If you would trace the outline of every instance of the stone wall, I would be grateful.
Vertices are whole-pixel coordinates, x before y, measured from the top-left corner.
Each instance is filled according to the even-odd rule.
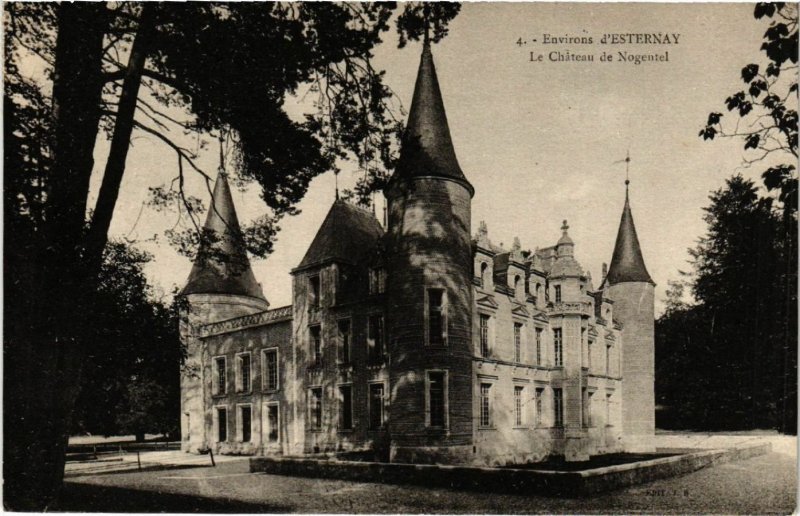
[[[335,451],[373,450],[388,449],[388,436],[385,428],[372,429],[369,425],[369,389],[372,384],[383,384],[387,401],[383,414],[388,411],[389,384],[388,380],[387,357],[377,361],[370,361],[368,354],[368,323],[370,316],[384,315],[382,294],[369,295],[366,288],[368,284],[368,266],[358,268],[330,264],[294,272],[294,332],[297,379],[296,425],[299,439],[293,447],[294,453],[321,453]],[[323,422],[320,429],[310,427],[309,397],[311,388],[321,388],[323,397]],[[351,391],[352,428],[343,428],[341,387],[349,387]],[[343,362],[340,355],[341,337],[338,324],[345,322],[349,323],[350,361]],[[312,327],[318,327],[322,341],[322,359],[320,364],[314,364],[311,333]],[[321,296],[317,307],[310,306],[309,278],[313,276],[319,276]]]

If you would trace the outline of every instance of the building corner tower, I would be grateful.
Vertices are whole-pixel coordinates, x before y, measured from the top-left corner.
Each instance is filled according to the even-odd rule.
[[[203,357],[203,343],[198,330],[202,325],[265,311],[269,305],[252,271],[224,169],[220,168],[215,184],[209,210],[203,230],[207,237],[202,241],[186,284],[179,295],[186,300],[186,307],[182,312],[180,334],[187,353],[185,367],[189,374],[181,374],[181,430],[183,451],[194,452],[208,447],[212,423],[211,413],[205,401],[211,398],[211,384],[210,357]]]
[[[385,191],[388,207],[387,333],[390,337],[390,417],[391,461],[450,462],[469,460],[472,453],[472,308],[471,199],[475,191],[459,167],[452,142],[429,43],[425,41],[398,165]]]
[[[655,426],[654,365],[655,360],[654,339],[654,283],[645,266],[631,211],[628,190],[629,181],[626,179],[626,197],[611,263],[604,283],[610,298],[614,301],[614,318],[623,324],[622,381],[622,429],[626,448],[630,451],[652,451]]]

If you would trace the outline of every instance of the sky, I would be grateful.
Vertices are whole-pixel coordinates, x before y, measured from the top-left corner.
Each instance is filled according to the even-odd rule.
[[[731,140],[704,141],[697,136],[710,111],[724,111],[723,99],[742,88],[739,73],[744,64],[760,60],[759,46],[766,24],[753,19],[752,4],[650,4],[466,3],[450,27],[450,34],[432,49],[456,152],[462,169],[476,190],[472,203],[473,235],[480,221],[486,221],[492,242],[509,247],[516,236],[525,250],[553,245],[560,238],[562,221],[567,219],[578,262],[600,283],[602,262],[610,262],[624,200],[625,156],[630,151],[630,200],[645,262],[656,285],[656,312],[662,310],[668,280],[678,278],[678,270],[690,270],[688,251],[706,231],[702,208],[708,204],[708,196],[736,172],[760,182],[762,167],[744,168],[742,142]],[[159,293],[184,284],[192,264],[167,244],[163,232],[175,225],[175,216],[144,207],[149,187],[167,183],[177,174],[177,160],[173,151],[154,138],[140,134],[134,137],[110,236],[134,239],[155,257],[145,270]],[[283,219],[273,255],[253,263],[254,272],[273,308],[291,303],[291,269],[299,264],[335,197],[334,175],[328,172],[313,181],[305,198],[299,203],[300,215]],[[386,81],[407,111],[410,104],[421,47],[417,42],[398,50],[394,27],[377,50],[373,64],[386,71]],[[677,45],[599,45],[598,40],[606,33],[680,34]],[[256,188],[233,192],[239,219],[244,223],[266,212]],[[599,62],[601,52],[669,53],[667,62]],[[217,148],[200,151],[198,164],[213,177],[218,164]],[[552,52],[594,54],[595,62],[550,62]],[[552,37],[592,36],[594,45],[542,43],[546,34]],[[187,190],[208,202],[208,193],[198,177],[190,177]],[[358,172],[353,164],[338,177],[341,188],[354,185]],[[102,167],[109,148],[106,141],[97,142],[96,163]],[[545,55],[542,62],[531,62],[531,53]],[[195,148],[199,142],[183,139],[185,146]],[[99,169],[92,182],[99,185]]]

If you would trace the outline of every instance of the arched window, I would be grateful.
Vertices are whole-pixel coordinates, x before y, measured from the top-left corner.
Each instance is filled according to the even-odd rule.
[[[515,295],[519,296],[521,294],[520,290],[522,286],[521,281],[520,275],[516,275],[514,279],[514,283]]]
[[[481,283],[484,288],[486,288],[489,286],[489,282],[487,277],[488,263],[484,262],[481,262],[480,269],[480,275]]]

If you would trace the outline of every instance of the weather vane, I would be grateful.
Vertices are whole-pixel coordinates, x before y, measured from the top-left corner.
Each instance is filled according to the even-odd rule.
[[[623,161],[626,165],[626,178],[625,183],[626,187],[628,186],[630,182],[629,177],[629,165],[631,160],[629,150],[626,153],[626,158],[623,158],[625,159],[614,162],[613,164],[623,163]]]

